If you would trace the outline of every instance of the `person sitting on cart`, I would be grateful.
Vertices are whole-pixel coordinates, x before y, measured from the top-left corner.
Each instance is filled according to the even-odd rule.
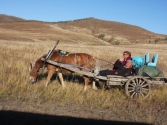
[[[101,70],[99,73],[100,76],[115,75],[124,76],[124,77],[132,75],[132,71],[133,67],[132,69],[133,64],[132,66],[132,60],[127,60],[125,66],[121,65],[120,65],[119,69],[113,70]]]
[[[128,51],[124,51],[123,53],[123,57],[122,57],[112,64],[115,66],[113,66],[113,70],[121,70],[123,66],[125,66],[128,60],[132,60],[131,55],[132,54]]]

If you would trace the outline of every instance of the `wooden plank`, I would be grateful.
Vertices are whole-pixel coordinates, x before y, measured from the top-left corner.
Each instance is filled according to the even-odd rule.
[[[125,85],[123,83],[119,82],[108,81],[107,83],[108,87],[110,85]]]
[[[45,60],[45,58],[41,58],[42,61],[46,61],[46,62],[56,66],[61,67],[74,72],[85,75],[91,77],[96,78],[94,79],[108,80],[107,77],[101,76],[96,76],[98,75],[90,72],[85,72],[72,67],[67,66],[64,64],[60,63],[50,60]]]
[[[154,81],[148,80],[150,84],[162,84],[167,85],[167,83],[166,83],[163,81]]]
[[[59,42],[59,39],[55,44],[53,48],[50,50],[49,51],[46,57],[46,59],[50,59],[50,58],[52,55],[55,49]]]
[[[126,78],[122,76],[118,76],[118,75],[107,75],[108,78]],[[132,77],[132,76],[131,77]],[[126,77],[127,78],[127,77]]]
[[[126,79],[129,79],[135,76],[126,76],[126,77],[123,76],[118,76],[118,75],[107,75],[108,78],[126,78]],[[143,76],[144,78],[150,78],[150,77],[145,77]],[[140,76],[140,77],[142,77]],[[136,77],[136,76],[135,77]]]
[[[111,81],[118,82],[124,82],[128,80],[128,78],[107,78]]]

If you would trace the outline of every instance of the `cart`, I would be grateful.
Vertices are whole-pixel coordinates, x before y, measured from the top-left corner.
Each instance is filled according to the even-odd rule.
[[[112,86],[124,86],[125,88],[125,92],[128,97],[133,98],[145,98],[149,96],[151,90],[151,86],[158,84],[163,84],[167,85],[167,83],[165,83],[165,79],[167,79],[167,77],[156,77],[150,78],[152,77],[136,76],[128,76],[126,77],[113,75],[103,76],[99,76],[97,71],[99,70],[95,68],[93,69],[88,69],[93,72],[86,72],[79,70],[77,65],[67,64],[62,63],[58,62],[57,62],[50,60],[50,58],[53,53],[56,46],[59,42],[58,40],[54,47],[50,50],[49,51],[46,57],[47,58],[41,58],[41,60],[45,63],[47,63],[60,67],[71,71],[77,73],[93,78],[96,81],[103,81],[103,85],[105,89],[106,88]],[[78,67],[81,68],[85,68],[83,67]]]

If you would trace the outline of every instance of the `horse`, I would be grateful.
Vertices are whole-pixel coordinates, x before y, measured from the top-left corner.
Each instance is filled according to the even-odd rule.
[[[90,55],[85,53],[70,53],[67,55],[61,55],[59,54],[60,50],[54,50],[54,51],[51,57],[50,56],[50,60],[55,61],[60,63],[69,64],[77,65],[79,70],[87,72],[90,72],[91,69],[94,68],[94,60],[93,56]],[[45,86],[48,86],[49,83],[51,78],[56,71],[57,74],[59,79],[62,86],[65,87],[65,86],[62,73],[72,73],[72,71],[50,64],[41,60],[41,58],[46,58],[47,56],[47,54],[44,54],[44,55],[34,61],[35,62],[30,63],[29,72],[30,76],[30,80],[32,83],[37,81],[37,77],[39,74],[40,69],[43,67],[47,67],[48,73],[46,80],[46,82]],[[83,76],[85,85],[84,87],[84,91],[86,91],[90,81],[90,78],[86,76]],[[96,90],[97,90],[97,86],[96,88],[95,83],[93,80],[93,84],[92,88]],[[90,70],[87,70],[88,69]]]

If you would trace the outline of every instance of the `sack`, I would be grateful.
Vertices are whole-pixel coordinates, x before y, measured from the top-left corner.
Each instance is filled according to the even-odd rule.
[[[141,56],[136,56],[132,58],[132,62],[134,67],[137,68],[138,68],[144,65],[144,58]]]
[[[145,66],[140,67],[138,71],[138,75],[142,76],[144,74],[148,75],[150,77],[164,77],[164,73],[157,67],[147,66],[143,65]]]

